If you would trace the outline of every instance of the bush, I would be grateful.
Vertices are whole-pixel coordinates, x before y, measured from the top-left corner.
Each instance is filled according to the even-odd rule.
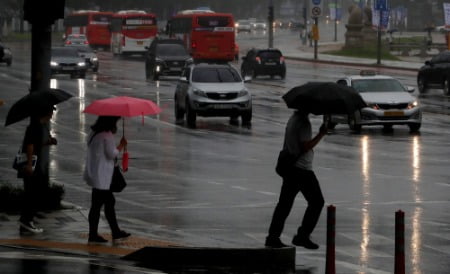
[[[16,213],[20,212],[20,210],[23,200],[23,186],[20,184],[0,183],[0,212]],[[45,211],[48,210],[56,210],[61,208],[61,202],[64,196],[65,192],[64,187],[58,184],[49,184],[48,188],[44,190],[41,198],[40,196],[40,201],[36,209]]]

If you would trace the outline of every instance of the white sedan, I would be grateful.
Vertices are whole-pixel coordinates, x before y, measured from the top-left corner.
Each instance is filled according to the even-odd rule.
[[[392,129],[393,125],[405,125],[409,126],[411,132],[416,132],[420,129],[422,121],[422,112],[417,98],[410,94],[415,90],[411,87],[406,87],[396,79],[392,77],[384,75],[377,75],[371,71],[362,71],[360,75],[348,76],[337,81],[340,84],[352,87],[359,93],[368,106],[350,115],[332,115],[328,127],[333,128],[339,123],[344,123],[349,125],[350,129],[359,132],[362,126],[383,125],[385,129]]]

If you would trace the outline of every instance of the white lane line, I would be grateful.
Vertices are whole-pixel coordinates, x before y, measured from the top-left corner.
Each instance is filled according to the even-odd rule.
[[[231,186],[231,188],[240,190],[245,191],[247,191],[249,189],[244,187],[238,186]]]
[[[279,194],[277,193],[270,192],[264,191],[255,191],[258,193],[269,196],[275,196]]]

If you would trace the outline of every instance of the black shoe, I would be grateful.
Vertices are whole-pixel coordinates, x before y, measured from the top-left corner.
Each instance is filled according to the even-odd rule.
[[[297,246],[301,246],[307,249],[318,249],[319,247],[320,246],[310,240],[309,237],[304,237],[294,236],[293,241],[292,239],[292,244]]]
[[[288,247],[288,245],[286,245],[278,238],[276,238],[266,237],[265,246],[269,248],[279,248]]]
[[[113,234],[112,236],[113,240],[119,240],[124,239],[130,236],[131,236],[131,234],[122,230],[117,233],[118,234]]]
[[[101,236],[100,235],[97,235],[93,236],[89,236],[88,241],[90,243],[105,243],[109,241],[107,240]]]
[[[20,221],[20,232],[23,233],[29,232],[31,233],[38,234],[43,232],[44,230],[35,226],[33,221],[26,222],[22,221]]]

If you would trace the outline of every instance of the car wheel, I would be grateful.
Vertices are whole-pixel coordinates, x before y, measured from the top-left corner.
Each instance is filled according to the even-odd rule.
[[[426,93],[427,89],[427,84],[425,78],[422,76],[421,75],[418,79],[418,85],[419,93]]]
[[[280,74],[281,79],[283,79],[284,80],[286,76],[286,72],[282,72],[284,73]]]
[[[252,117],[252,109],[251,109],[247,111],[245,111],[241,116],[243,126],[244,125],[249,125],[251,123]]]
[[[154,81],[158,81],[159,79],[159,75],[157,73],[153,72],[153,79]]]
[[[415,124],[410,124],[408,125],[410,129],[410,132],[418,132],[421,126],[421,123],[413,123]]]
[[[12,62],[12,60],[9,60],[6,62],[7,66],[11,66]]]
[[[361,112],[357,111],[353,114],[348,116],[348,121],[349,127],[352,131],[356,132],[360,132],[362,127],[358,122],[360,121],[360,113]]]
[[[194,128],[196,127],[196,116],[195,110],[192,109],[188,100],[186,102],[186,115],[187,123],[189,127]]]
[[[255,70],[253,70],[253,72],[252,70],[250,74],[252,75],[252,78],[256,78],[257,76],[257,74]]]
[[[175,97],[175,107],[174,105],[175,116],[177,123],[181,122],[184,118],[185,112],[184,114],[184,110],[179,106],[179,103],[177,97]]]
[[[86,72],[83,72],[79,74],[79,78],[84,79],[85,79],[86,74],[84,73]]]
[[[444,81],[444,94],[446,95],[450,95],[450,78],[446,78]]]

